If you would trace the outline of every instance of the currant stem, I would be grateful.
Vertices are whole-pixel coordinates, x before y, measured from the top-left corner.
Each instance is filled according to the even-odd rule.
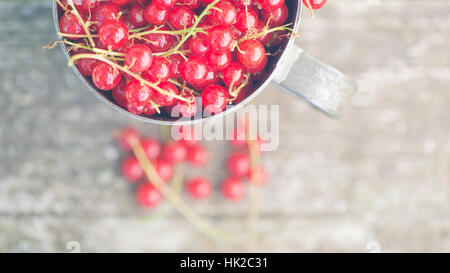
[[[288,27],[289,26],[292,24],[287,24],[285,25],[269,29],[265,29],[262,31],[256,34],[248,36],[246,36],[240,39],[239,42],[240,43],[246,40],[251,39],[256,39],[269,33],[279,31],[288,30],[294,33],[294,30]]]
[[[215,0],[210,4],[208,5],[196,19],[192,27],[190,28],[188,33],[184,35],[178,44],[164,55],[165,56],[169,56],[178,51],[178,50],[196,30],[198,25],[203,18],[204,17],[208,14],[209,10],[215,6],[220,0]]]
[[[227,242],[231,242],[231,236],[215,227],[200,216],[182,200],[180,196],[160,178],[154,166],[147,157],[138,138],[129,139],[130,145],[138,161],[150,182],[155,186],[172,205],[174,207],[190,222],[200,230],[204,232],[211,237],[217,239],[222,240]]]
[[[249,217],[249,235],[251,243],[251,247],[258,243],[258,233],[257,228],[259,216],[260,202],[260,187],[257,182],[257,181],[262,179],[255,176],[258,174],[260,175],[260,172],[256,172],[260,167],[260,152],[259,152],[257,140],[250,139],[250,131],[248,124],[250,119],[246,119],[246,137],[249,149],[251,167],[251,171],[250,175],[251,177],[250,194]]]
[[[82,26],[84,30],[88,37],[88,39],[93,48],[94,46],[95,48],[95,43],[93,39],[89,29],[76,8],[73,2],[73,0],[68,0],[68,4],[71,6],[72,10],[72,11],[78,19]]]
[[[186,102],[190,102],[187,99],[181,96],[177,95],[175,95],[159,87],[159,86],[144,79],[139,75],[132,72],[129,69],[122,66],[110,60],[109,60],[103,56],[96,54],[85,53],[81,54],[73,55],[69,60],[69,66],[73,66],[76,60],[87,58],[88,59],[96,59],[104,62],[111,66],[128,74],[143,84],[144,84],[156,90],[160,93],[164,95],[170,96]]]
[[[315,16],[314,9],[312,7],[310,0],[306,0],[307,7],[308,7],[312,18],[316,17]]]

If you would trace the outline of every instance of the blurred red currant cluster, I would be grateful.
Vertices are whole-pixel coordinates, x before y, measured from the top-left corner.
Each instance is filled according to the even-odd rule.
[[[71,62],[75,63],[81,74],[90,78],[95,86],[101,91],[111,91],[111,96],[116,103],[136,115],[161,115],[191,118],[202,109],[209,114],[216,114],[224,111],[227,105],[238,103],[244,98],[252,83],[252,76],[258,77],[265,68],[272,48],[276,48],[291,31],[287,25],[283,25],[288,19],[289,12],[284,0],[102,0],[56,0],[60,8],[59,33],[72,55]]]
[[[125,128],[118,134],[118,143],[122,150],[127,152],[127,156],[122,160],[120,168],[123,177],[132,183],[137,185],[136,196],[137,203],[144,208],[156,208],[164,199],[163,193],[148,178],[144,170],[130,144],[131,139],[137,139],[147,158],[154,167],[159,178],[166,183],[170,183],[174,175],[174,170],[179,164],[186,163],[190,166],[198,168],[205,166],[209,160],[209,151],[197,140],[196,131],[190,126],[179,127],[180,141],[171,140],[164,144],[156,138],[142,136],[139,132],[131,128]],[[229,155],[226,165],[230,177],[223,180],[221,186],[221,191],[224,198],[231,201],[238,201],[245,197],[246,187],[245,180],[251,181],[255,185],[264,185],[267,179],[267,173],[261,164],[255,165],[251,163],[249,143],[239,130],[234,132],[234,139],[229,142],[236,149]],[[201,175],[187,180],[185,188],[188,195],[194,199],[200,200],[209,197],[213,190],[211,180]],[[262,152],[260,148],[262,141],[256,140],[257,146],[256,151],[258,158]]]

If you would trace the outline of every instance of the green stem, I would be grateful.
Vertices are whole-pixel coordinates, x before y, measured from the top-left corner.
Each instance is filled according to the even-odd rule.
[[[178,50],[196,30],[198,25],[203,18],[204,17],[208,14],[209,10],[215,6],[220,0],[215,0],[210,4],[208,5],[196,19],[196,20],[193,26],[191,27],[189,32],[185,35],[183,37],[179,43],[173,48],[169,51],[168,50],[167,54],[163,56],[169,56],[173,54],[178,51]]]
[[[89,59],[95,59],[101,61],[102,61],[119,70],[128,74],[139,81],[142,84],[144,84],[156,90],[160,93],[164,95],[170,96],[186,102],[189,102],[189,100],[181,96],[177,95],[175,95],[159,87],[159,86],[144,79],[139,75],[132,72],[129,69],[122,66],[100,55],[87,53],[85,53],[81,54],[73,55],[69,60],[69,66],[73,66],[75,61],[86,58]]]

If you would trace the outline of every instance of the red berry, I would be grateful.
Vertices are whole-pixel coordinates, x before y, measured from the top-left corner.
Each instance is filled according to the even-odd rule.
[[[222,184],[222,188],[221,188],[223,196],[227,199],[231,201],[238,201],[242,199],[244,197],[245,193],[245,189],[244,184],[240,179],[236,178],[227,178]]]
[[[275,27],[283,25],[286,21],[288,17],[289,12],[286,5],[282,5],[281,7],[273,10],[263,10],[262,13],[263,20],[267,22],[270,18],[269,26]]]
[[[150,81],[154,83],[159,82],[164,82],[168,80],[170,78],[171,74],[171,65],[167,59],[163,57],[157,56],[153,58],[153,59],[151,67],[146,71],[145,71],[143,75],[145,79]]]
[[[132,24],[133,24],[134,28],[138,28],[146,26],[147,22],[145,18],[144,13],[145,9],[140,5],[136,4],[131,7],[129,11],[129,19]]]
[[[98,33],[100,42],[105,46],[114,50],[116,50],[122,47],[126,46],[128,39],[129,35],[127,26],[123,22],[114,20],[108,20],[103,23],[100,27]]]
[[[142,44],[138,44],[131,47],[126,54],[125,59],[125,65],[133,72],[142,72],[150,68],[152,64],[153,58],[151,49],[145,45]]]
[[[107,64],[103,62],[98,62],[95,67],[92,73],[92,80],[95,86],[101,90],[105,91],[114,89],[120,82],[121,80],[121,72],[117,69],[114,68],[108,64]]]
[[[62,33],[71,34],[77,34],[75,35],[85,34],[84,30],[76,15],[74,14],[69,11],[67,11],[61,18],[59,24],[60,29]],[[82,14],[81,18],[82,17],[83,21],[86,21],[86,19]],[[80,39],[78,38],[72,37],[68,37],[68,38],[73,39]]]
[[[161,146],[159,142],[159,141],[156,140],[151,138],[146,138],[141,141],[141,143],[142,147],[148,158],[152,160],[157,158],[160,154],[161,150]]]
[[[276,9],[280,7],[284,4],[285,0],[257,0],[259,4],[260,4],[263,9],[272,10]]]
[[[144,177],[144,172],[140,165],[138,161],[134,156],[130,156],[123,161],[121,166],[121,170],[122,174],[125,178],[131,182],[137,182],[142,178]]]
[[[242,42],[239,46],[239,50],[237,54],[239,62],[241,63],[246,71],[251,73],[255,73],[260,71],[264,68],[267,63],[267,58],[266,53],[264,47],[261,43],[256,40],[249,39]]]
[[[163,181],[167,182],[172,178],[173,174],[173,167],[171,163],[164,159],[160,158],[159,158],[154,161],[154,165],[159,176]]]
[[[177,99],[174,105],[169,109],[167,109],[168,113],[171,117],[176,117],[176,118],[180,117],[180,115],[187,118],[195,116],[198,110],[197,101],[195,98],[192,102],[188,102],[182,101]]]
[[[309,0],[312,8],[315,9],[319,9],[323,7],[327,2],[327,0]],[[304,5],[308,6],[307,2],[305,1],[307,0],[303,0]]]
[[[144,11],[144,16],[147,22],[151,23],[149,24],[160,25],[166,23],[169,17],[169,10],[166,8],[160,5],[155,2],[152,2],[152,3],[148,5]]]
[[[81,59],[77,60],[76,65],[81,74],[85,76],[92,76],[93,71],[95,68],[98,62],[98,60],[87,58],[83,59]]]
[[[211,17],[217,24],[222,25],[231,25],[235,23],[237,15],[237,11],[235,7],[228,1],[223,0],[217,3],[211,13]]]
[[[181,29],[190,28],[194,23],[194,13],[189,9],[183,6],[177,6],[170,10],[169,15],[169,21],[171,26],[176,29]]]
[[[219,85],[215,84],[211,84],[204,88],[202,92],[202,104],[206,111],[210,112],[208,113],[216,114],[221,112],[225,109],[228,102],[228,93],[226,89]]]
[[[163,197],[159,190],[151,184],[149,183],[151,182],[147,182],[142,184],[137,188],[136,193],[136,198],[137,202],[141,207],[146,208],[152,208],[156,207],[163,201]]]
[[[119,145],[123,150],[127,151],[131,151],[130,141],[138,140],[140,139],[140,135],[139,134],[135,129],[131,128],[125,128],[121,130],[118,136],[118,141]]]
[[[196,179],[192,179],[187,182],[187,191],[191,197],[195,198],[196,199],[203,199],[209,196],[211,196],[210,195],[212,191],[212,187],[211,183],[208,179],[204,178],[194,178]]]
[[[127,80],[123,77],[120,82],[112,91],[112,96],[114,100],[116,103],[117,104],[121,106],[126,107],[127,103],[126,95],[125,93],[125,89],[127,84]]]
[[[212,51],[217,52],[223,52],[230,51],[232,44],[234,40],[234,35],[230,27],[222,25],[217,25],[210,29],[208,35],[208,42],[210,47]]]
[[[202,83],[205,79],[209,71],[208,68],[207,62],[205,58],[198,56],[192,56],[185,62],[182,68],[182,76],[185,81],[191,84],[198,84]]]
[[[174,36],[168,34],[154,33],[150,33],[152,34],[145,35],[142,37],[146,40],[143,41],[155,52],[162,52],[166,51],[173,45],[174,41]],[[167,30],[169,29],[165,26],[160,28],[160,30]]]
[[[174,6],[176,4],[177,0],[153,0],[153,2],[162,6],[166,8],[170,8]]]
[[[188,162],[194,166],[200,167],[206,165],[209,159],[209,155],[208,151],[204,146],[200,145],[195,145],[188,148],[187,158],[186,158]]]
[[[100,27],[104,22],[112,20],[116,20],[120,12],[120,8],[116,5],[108,4],[102,4],[97,10],[96,8],[95,16],[95,20],[99,23]]]
[[[185,61],[185,60],[181,55],[177,54],[174,54],[168,57],[168,58],[171,65],[171,74],[173,78],[177,78],[181,76],[181,68]]]
[[[192,10],[198,8],[201,2],[201,0],[178,0],[178,4],[186,7]]]
[[[135,107],[145,107],[148,100],[151,96],[152,92],[150,87],[146,85],[142,85],[138,80],[131,80],[127,85],[125,89],[125,93],[127,98],[128,103]]]
[[[173,105],[176,101],[177,100],[175,97],[168,95],[160,93],[156,90],[153,90],[153,99],[152,97],[153,102],[161,106],[169,106]],[[163,82],[158,86],[162,89],[168,92],[173,95],[179,95],[179,92],[176,86],[170,82]]]
[[[241,10],[237,15],[235,26],[238,30],[244,33],[257,27],[259,22],[258,15],[254,10],[250,9],[241,9]]]
[[[206,34],[202,33],[197,33],[196,36],[189,41],[189,48],[194,55],[204,56],[209,50],[209,46],[207,37],[209,37]]]
[[[109,0],[110,2],[119,6],[123,6],[129,3],[131,1],[129,0]],[[99,0],[95,0],[93,1],[97,1]]]
[[[227,166],[228,170],[232,176],[237,177],[242,177],[248,174],[249,171],[251,166],[250,161],[249,155],[247,153],[237,152],[235,153],[234,153],[228,158],[227,162]]]
[[[187,149],[183,144],[182,142],[177,141],[173,141],[169,143],[164,147],[163,155],[164,159],[171,163],[179,163],[185,160],[187,153]]]
[[[215,71],[220,71],[224,69],[230,65],[232,58],[231,52],[230,51],[220,52],[218,53],[216,52],[211,51],[207,53],[207,58],[209,66]]]
[[[233,84],[233,86],[239,86],[243,80],[244,76],[244,71],[243,67],[239,63],[233,62],[225,68],[222,72],[222,81],[223,81],[225,85],[230,86]]]

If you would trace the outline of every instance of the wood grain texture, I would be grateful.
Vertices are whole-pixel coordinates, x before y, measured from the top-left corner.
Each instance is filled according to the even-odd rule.
[[[312,20],[304,13],[301,33],[297,43],[307,51],[344,71],[359,82],[360,90],[346,109],[344,119],[332,120],[310,108],[307,104],[270,86],[252,103],[280,105],[280,124],[281,144],[278,150],[267,154],[264,159],[271,175],[271,181],[263,190],[260,230],[262,240],[255,250],[266,251],[365,251],[369,242],[378,241],[382,251],[450,251],[450,109],[448,105],[450,98],[450,3],[446,0],[420,1],[381,0],[379,5],[369,5],[377,1],[343,0],[331,2]],[[192,227],[175,212],[163,217],[155,217],[155,213],[141,211],[134,205],[132,189],[118,174],[117,167],[120,156],[111,138],[112,131],[125,125],[133,125],[152,135],[158,135],[158,127],[132,121],[108,108],[86,91],[68,67],[60,50],[41,50],[42,46],[55,39],[49,0],[2,0],[0,7],[0,151],[0,251],[64,251],[68,241],[80,241],[83,251],[247,251],[245,242],[248,201],[237,204],[227,204],[217,194],[208,201],[199,203],[189,202],[197,211],[243,240],[241,245],[230,245],[210,241]],[[225,174],[222,167],[228,148],[223,142],[207,142],[213,152],[211,165],[200,174],[213,177],[217,186]]]

